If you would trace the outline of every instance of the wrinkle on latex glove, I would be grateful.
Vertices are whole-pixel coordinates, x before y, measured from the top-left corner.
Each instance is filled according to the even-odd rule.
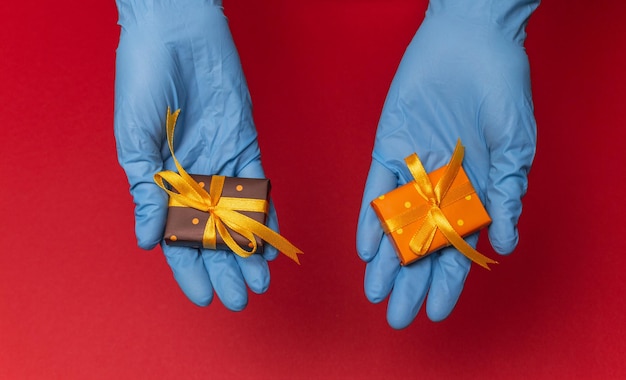
[[[469,20],[475,23],[490,26],[495,29],[498,29],[501,34],[518,44],[522,45],[526,37],[525,27],[531,15],[539,5],[540,0],[477,0],[469,1],[447,0],[430,0],[427,12],[427,16],[431,17],[441,15],[453,15],[464,20]]]

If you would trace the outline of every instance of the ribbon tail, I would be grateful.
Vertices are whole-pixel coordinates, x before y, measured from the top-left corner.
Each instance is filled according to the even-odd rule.
[[[303,252],[292,244],[287,240],[266,226],[259,223],[259,229],[256,234],[265,241],[290,258],[298,264],[300,264],[298,254],[303,254]]]
[[[174,154],[174,133],[178,117],[180,113],[180,109],[172,113],[169,107],[168,108],[166,118],[166,129],[168,145],[171,155],[180,176],[187,184],[200,198],[205,199],[209,198],[208,193],[197,183],[193,179],[184,169]]]
[[[254,237],[253,233],[245,229],[230,227],[234,230],[248,240],[249,240],[252,246],[250,251],[245,250],[236,243],[232,236],[226,228],[221,220],[216,218],[216,225],[217,231],[220,235],[224,241],[224,242],[233,252],[241,257],[245,258],[249,257],[255,253],[257,249],[257,243]]]
[[[464,148],[459,140],[457,144],[450,160],[447,166],[443,175],[435,186],[434,191],[435,196],[438,205],[446,195],[458,173],[461,167],[464,155]]]
[[[219,215],[224,223],[233,230],[238,231],[249,231],[271,245],[300,265],[298,254],[302,254],[303,252],[292,244],[286,239],[268,227],[261,223],[237,212],[230,210],[220,210]]]
[[[437,209],[434,213],[434,216],[439,229],[452,245],[464,255],[474,262],[486,269],[490,270],[489,264],[498,264],[498,262],[485,256],[469,245],[454,229],[441,210]]]
[[[209,206],[213,204],[210,196],[182,167],[174,153],[174,132],[180,109],[172,113],[168,106],[166,121],[166,129],[168,146],[173,160],[178,171],[178,173],[168,170],[166,170],[155,173],[154,178],[155,183],[169,194],[170,198],[184,205],[203,211],[207,211]],[[170,185],[167,187],[165,182]],[[171,189],[177,190],[173,192]]]

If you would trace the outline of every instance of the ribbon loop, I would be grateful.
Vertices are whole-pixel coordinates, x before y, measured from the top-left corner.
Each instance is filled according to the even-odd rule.
[[[168,107],[166,122],[168,146],[178,172],[168,171],[162,171],[154,175],[154,179],[157,185],[167,192],[170,197],[170,202],[174,204],[193,208],[210,214],[205,227],[202,239],[203,248],[216,249],[218,234],[229,248],[236,254],[242,257],[249,257],[257,251],[258,245],[255,235],[262,239],[299,264],[298,254],[303,253],[280,235],[263,224],[239,212],[241,211],[260,212],[267,214],[269,206],[267,200],[263,199],[221,197],[226,177],[217,175],[212,176],[208,192],[185,171],[175,156],[173,139],[175,126],[180,110],[175,111],[173,115]],[[249,241],[250,250],[246,250],[237,244],[230,231],[235,232]]]

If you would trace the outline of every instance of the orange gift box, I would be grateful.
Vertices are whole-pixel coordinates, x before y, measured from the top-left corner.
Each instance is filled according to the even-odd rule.
[[[489,270],[487,263],[496,263],[473,249],[461,238],[476,232],[490,224],[491,220],[462,167],[463,148],[459,142],[450,163],[428,174],[427,175],[416,153],[404,159],[415,179],[406,184],[373,200],[371,204],[381,222],[384,230],[392,241],[402,265],[407,265],[439,249],[452,244],[470,259]]]

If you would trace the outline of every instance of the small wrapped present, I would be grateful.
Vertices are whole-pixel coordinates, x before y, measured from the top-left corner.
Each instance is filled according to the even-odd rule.
[[[481,254],[464,241],[463,237],[476,232],[490,224],[491,220],[463,169],[461,165],[464,153],[464,149],[459,140],[449,164],[430,173],[426,173],[417,155],[413,154],[404,160],[414,178],[408,183],[373,200],[371,204],[378,216],[384,231],[390,238],[400,259],[402,265],[406,265],[448,245],[452,245],[471,260],[488,269],[488,264],[497,262]]]
[[[270,181],[265,179],[238,178],[215,175],[209,176],[188,174],[175,157],[173,139],[176,122],[180,109],[173,114],[168,109],[166,122],[168,145],[178,172],[164,171],[155,174],[154,181],[169,194],[168,216],[164,236],[166,244],[211,249],[229,249],[239,256],[247,257],[261,250],[265,241],[298,263],[298,254],[303,253],[283,237],[265,225],[269,204]]]
[[[166,244],[199,248],[204,248],[203,239],[211,214],[185,205],[177,201],[175,197],[170,197],[169,201],[168,214],[164,236]],[[224,177],[220,198],[221,204],[231,203],[237,199],[251,199],[265,201],[261,205],[262,211],[240,211],[240,213],[262,224],[266,224],[267,206],[269,199],[270,183],[269,179],[260,179]],[[246,237],[226,226],[228,232],[238,246],[248,250],[254,246]],[[214,176],[190,175],[200,186],[210,188]],[[216,249],[229,249],[220,233],[215,236],[216,240],[215,245]],[[258,253],[262,252],[264,242],[258,236],[254,236]],[[215,175],[216,181],[221,181],[219,177]]]

